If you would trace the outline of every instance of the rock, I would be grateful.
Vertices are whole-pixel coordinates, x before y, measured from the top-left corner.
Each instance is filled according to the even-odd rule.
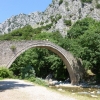
[[[59,85],[55,85],[55,87],[59,87]]]
[[[89,95],[91,93],[87,92],[78,92],[78,94],[82,94]]]
[[[60,88],[57,90],[62,91],[62,89]]]
[[[53,26],[47,31],[56,31],[58,30],[62,35],[63,36],[67,35],[67,31],[70,27],[71,26],[66,26],[64,22],[64,20],[71,20],[72,24],[76,22],[77,20],[82,19],[88,16],[88,17],[92,17],[93,19],[100,20],[100,10],[96,8],[96,0],[92,0],[94,1],[91,3],[84,3],[84,6],[82,5],[81,0],[63,0],[63,3],[59,5],[59,0],[53,0],[52,2],[47,8],[44,12],[34,12],[30,14],[22,14],[22,13],[18,15],[14,16],[13,16],[5,21],[6,22],[0,23],[0,34],[8,33],[12,31],[13,30],[24,27],[24,26],[28,24],[32,26],[33,27],[41,27],[40,23],[42,22],[44,24],[41,26],[46,25],[52,23],[53,23]],[[56,21],[51,21],[54,19],[56,19]],[[97,1],[100,2],[100,0]]]
[[[49,80],[47,81],[52,80],[52,74],[50,74],[46,76],[46,80]],[[48,41],[48,40],[49,39],[45,40]]]
[[[98,89],[97,94],[100,94],[100,90],[99,91]]]
[[[58,81],[49,81],[49,85],[50,85],[54,86]]]
[[[90,92],[90,93],[94,94],[96,92],[94,91]]]
[[[99,96],[95,95],[91,95],[91,97],[97,98]]]

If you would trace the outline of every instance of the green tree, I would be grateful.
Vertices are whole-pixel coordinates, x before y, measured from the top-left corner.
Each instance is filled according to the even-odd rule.
[[[69,42],[70,40],[70,44],[69,48],[71,52],[72,50],[73,54],[74,54],[78,57],[82,59],[83,63],[83,65],[85,68],[86,69],[90,69],[96,74],[97,80],[99,76],[99,81],[100,79],[100,66],[99,68],[100,62],[99,64],[100,58],[100,27],[99,29],[100,25],[100,22],[94,20],[90,18],[86,18],[82,20],[76,22],[68,32],[68,39],[70,39]]]

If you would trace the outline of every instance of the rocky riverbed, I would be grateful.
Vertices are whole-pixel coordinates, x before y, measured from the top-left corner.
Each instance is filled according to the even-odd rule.
[[[56,81],[49,81],[49,87],[53,88],[59,91],[64,92],[68,91],[72,93],[73,94],[83,95],[88,96],[95,98],[100,98],[100,85],[92,85],[85,83],[81,83],[78,85],[72,85],[68,82]]]

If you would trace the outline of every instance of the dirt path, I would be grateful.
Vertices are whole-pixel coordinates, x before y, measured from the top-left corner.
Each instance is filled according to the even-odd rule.
[[[33,85],[32,83],[23,81],[24,80],[12,79],[5,79],[7,80],[0,81],[0,100],[76,100],[73,98],[71,98],[64,95],[58,93],[51,90],[48,90],[47,88],[39,86]]]

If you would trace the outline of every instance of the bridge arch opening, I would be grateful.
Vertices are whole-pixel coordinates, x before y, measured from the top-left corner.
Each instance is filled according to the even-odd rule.
[[[60,57],[51,51],[46,49],[47,48],[42,48],[38,47],[36,48],[32,48],[27,50],[18,56],[13,63],[10,68],[10,70],[11,68],[16,76],[18,76],[19,72],[18,70],[23,69],[22,73],[23,72],[24,72],[23,74],[26,72],[26,73],[30,70],[32,67],[33,69],[34,70],[35,70],[36,77],[39,77],[45,79],[47,78],[48,80],[49,78],[53,79],[60,81],[64,81],[69,78],[70,79],[68,71],[65,65]],[[14,67],[15,63],[16,65],[17,66],[20,62],[21,64],[19,65],[22,65],[20,69],[20,66],[16,67],[15,66],[15,69]],[[24,79],[25,77],[23,76],[26,76],[21,75]],[[48,78],[48,76],[49,76],[51,77]],[[19,61],[19,63],[17,62]],[[14,68],[14,69],[13,71],[13,68]],[[27,70],[27,72],[26,70],[26,68]],[[23,64],[24,63],[26,64]],[[29,67],[29,70],[28,69]]]

